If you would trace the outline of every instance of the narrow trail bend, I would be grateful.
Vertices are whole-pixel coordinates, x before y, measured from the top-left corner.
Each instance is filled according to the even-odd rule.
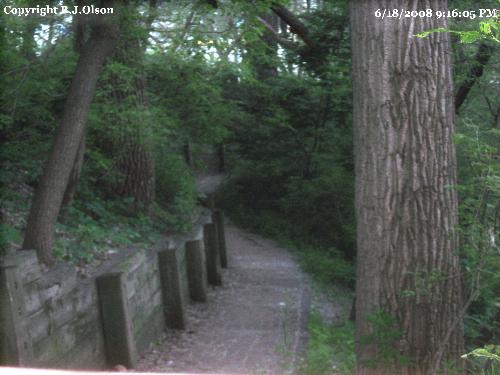
[[[230,374],[293,374],[307,343],[307,323],[310,306],[310,289],[307,276],[302,272],[292,255],[274,242],[242,230],[228,223],[226,228],[229,268],[223,271],[223,286],[209,289],[209,303],[191,303],[188,309],[188,327],[185,331],[168,330],[164,341],[151,350],[140,360],[136,371],[178,372]]]

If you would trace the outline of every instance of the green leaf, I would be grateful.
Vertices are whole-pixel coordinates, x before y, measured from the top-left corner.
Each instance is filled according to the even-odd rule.
[[[465,32],[460,32],[458,33],[460,37],[460,42],[468,44],[469,43],[473,43],[477,41],[478,40],[483,38],[483,36],[480,32],[476,31],[469,31]]]
[[[449,30],[445,28],[437,28],[429,30],[428,30],[415,35],[415,36],[420,38],[424,38],[428,36],[433,33],[438,32],[448,32]]]
[[[480,22],[480,31],[485,34],[491,34],[492,30],[491,29],[492,25],[490,23],[486,22]]]

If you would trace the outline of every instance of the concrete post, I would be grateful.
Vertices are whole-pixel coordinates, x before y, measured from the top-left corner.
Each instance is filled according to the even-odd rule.
[[[127,294],[122,272],[103,274],[96,279],[105,341],[107,363],[111,367],[118,365],[122,365],[128,368],[134,368],[137,360],[137,354],[135,342],[133,335],[132,326],[129,314],[127,300]]]
[[[198,302],[207,302],[207,280],[206,265],[205,252],[203,248],[202,240],[186,241],[186,261],[188,277],[188,281],[191,299]]]
[[[222,284],[222,277],[220,268],[221,266],[220,261],[219,248],[217,228],[215,224],[211,223],[209,224],[205,224],[203,228],[204,238],[205,251],[206,255],[207,273],[208,279],[209,284],[218,286]]]

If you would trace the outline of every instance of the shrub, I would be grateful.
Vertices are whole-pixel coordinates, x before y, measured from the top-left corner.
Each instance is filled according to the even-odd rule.
[[[188,167],[181,157],[176,155],[170,155],[160,158],[156,165],[156,195],[158,204],[167,211],[168,215],[164,216],[168,226],[174,229],[185,229],[189,226],[192,213],[196,203],[196,192],[194,178]]]

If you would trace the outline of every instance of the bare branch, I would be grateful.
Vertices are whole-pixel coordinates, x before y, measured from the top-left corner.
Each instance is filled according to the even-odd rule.
[[[317,45],[316,41],[310,36],[308,28],[305,26],[299,18],[285,7],[281,5],[275,4],[271,6],[272,11],[277,15],[288,25],[290,26],[290,30],[301,38],[307,46],[311,49],[316,49]]]
[[[270,33],[275,40],[281,45],[286,48],[298,50],[296,49],[299,49],[299,45],[288,39],[284,38],[279,35],[278,31],[274,29],[272,25],[269,24],[266,20],[261,17],[257,17],[257,18],[266,28]]]

